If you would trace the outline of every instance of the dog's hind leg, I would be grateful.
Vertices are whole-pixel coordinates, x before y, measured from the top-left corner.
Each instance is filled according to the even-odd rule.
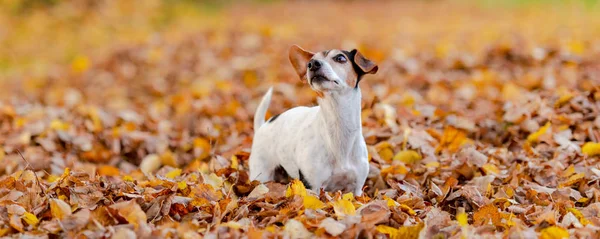
[[[248,164],[249,164],[250,180],[255,180],[265,183],[263,182],[274,181],[274,171],[278,165],[275,164],[264,158],[259,156],[259,153],[252,152],[250,156]]]

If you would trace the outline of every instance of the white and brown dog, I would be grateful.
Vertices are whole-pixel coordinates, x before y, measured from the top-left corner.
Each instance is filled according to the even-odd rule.
[[[328,191],[352,192],[360,196],[369,171],[368,154],[362,131],[361,118],[361,92],[357,85],[363,75],[376,73],[379,67],[357,51],[330,50],[317,53],[311,53],[295,45],[290,48],[289,59],[301,79],[307,79],[310,86],[322,96],[318,99],[318,107],[295,107],[279,115],[274,116],[265,123],[265,115],[271,99],[272,87],[264,96],[257,109],[254,119],[255,135],[249,160],[250,178],[261,182],[278,181],[290,177],[300,179],[306,187],[317,191],[323,188]]]

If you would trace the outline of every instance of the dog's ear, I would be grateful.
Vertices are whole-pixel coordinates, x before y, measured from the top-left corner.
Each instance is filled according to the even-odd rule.
[[[300,77],[303,81],[306,74],[307,69],[307,65],[311,58],[313,57],[314,53],[307,51],[296,45],[294,45],[290,47],[289,52],[289,59],[299,77]]]
[[[378,66],[373,62],[363,56],[359,51],[355,49],[351,51],[352,55],[354,55],[353,61],[356,66],[358,66],[362,72],[358,72],[356,73],[369,74],[375,74],[378,70]]]

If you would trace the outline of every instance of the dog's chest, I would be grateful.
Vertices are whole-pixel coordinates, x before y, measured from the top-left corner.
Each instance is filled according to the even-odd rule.
[[[325,185],[325,189],[329,191],[335,191],[340,190],[344,192],[352,192],[356,188],[357,178],[357,173],[353,170],[349,169],[349,170],[338,171],[333,173],[330,178],[326,180]]]

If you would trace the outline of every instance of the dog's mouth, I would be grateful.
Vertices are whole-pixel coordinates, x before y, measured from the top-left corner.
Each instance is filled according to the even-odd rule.
[[[311,81],[314,82],[328,81],[330,80],[326,77],[322,75],[315,75],[311,77]]]
[[[323,75],[315,75],[310,78],[311,83],[319,83],[329,81],[331,81],[337,84],[338,84],[338,82],[334,80],[330,80],[330,79]]]

